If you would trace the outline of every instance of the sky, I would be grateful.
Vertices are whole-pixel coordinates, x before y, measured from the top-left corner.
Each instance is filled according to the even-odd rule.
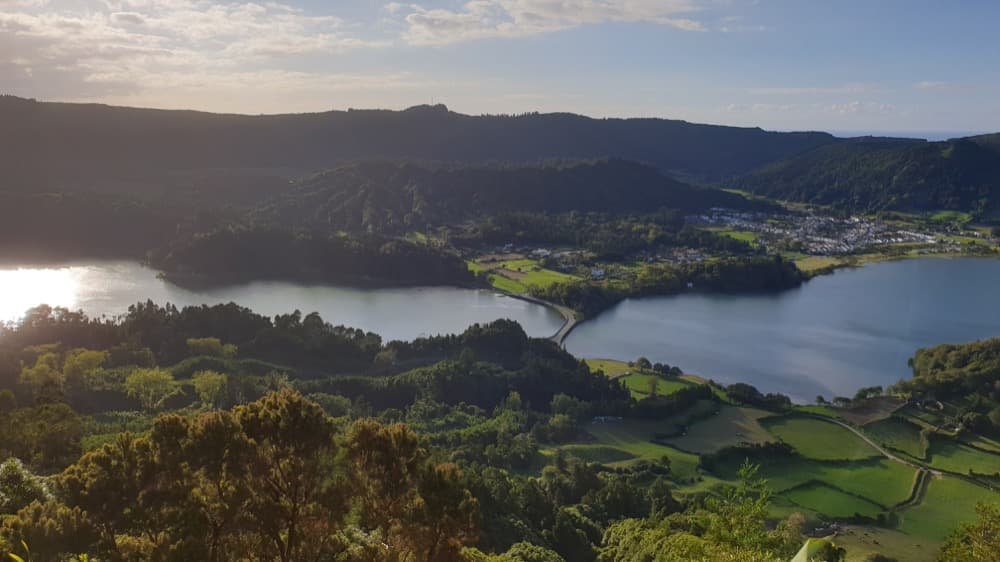
[[[565,111],[600,117],[658,117],[771,129],[942,134],[1000,131],[1000,2],[993,0],[422,0],[407,2],[335,0],[282,0],[253,3],[216,0],[0,0],[0,93],[51,100],[254,114],[321,111],[352,108],[401,108],[435,102],[467,114]]]

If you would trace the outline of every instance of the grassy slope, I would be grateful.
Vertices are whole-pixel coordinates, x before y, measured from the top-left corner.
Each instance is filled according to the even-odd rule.
[[[930,452],[930,466],[952,472],[967,474],[970,469],[977,474],[986,474],[990,475],[1000,473],[1000,455],[993,454],[973,449],[950,440],[934,440],[931,445]]]
[[[629,372],[632,370],[626,362],[608,359],[584,359],[592,371],[602,370],[607,376],[612,376]]]
[[[781,417],[764,421],[765,427],[773,434],[800,452],[803,456],[819,460],[858,460],[880,455],[876,450],[848,430],[835,424],[817,419],[794,417]]]
[[[686,434],[665,440],[683,450],[702,454],[716,451],[722,448],[743,443],[763,443],[774,441],[774,437],[760,425],[759,420],[772,414],[765,411],[753,408],[722,406],[718,415],[697,422],[688,428]]]
[[[796,504],[811,510],[823,513],[833,518],[849,518],[857,514],[869,517],[876,517],[882,510],[881,506],[864,498],[858,497],[821,483],[811,483],[786,491],[782,495]]]
[[[908,535],[924,540],[933,541],[942,541],[959,523],[974,520],[976,516],[974,508],[977,502],[984,501],[1000,502],[1000,494],[953,477],[936,478],[930,483],[926,495],[920,504],[903,512],[903,519],[900,529]]]
[[[656,389],[657,394],[662,396],[669,395],[682,389],[692,386],[694,384],[685,380],[677,378],[667,378],[655,374],[641,373],[634,373],[620,379],[626,386],[630,390],[632,397],[638,400],[649,396],[651,388],[652,381],[656,381],[657,388]]]
[[[873,441],[887,448],[902,452],[918,459],[925,459],[926,451],[920,439],[920,428],[907,421],[894,417],[877,421],[864,426],[863,430]]]

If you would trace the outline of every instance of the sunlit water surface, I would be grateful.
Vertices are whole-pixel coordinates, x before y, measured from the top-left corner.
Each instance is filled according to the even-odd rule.
[[[180,306],[234,302],[268,316],[299,310],[305,313],[316,311],[327,321],[376,332],[386,339],[410,340],[420,336],[463,332],[469,325],[505,318],[517,320],[531,336],[546,337],[556,332],[562,324],[562,318],[555,312],[545,307],[485,291],[448,287],[363,289],[328,285],[303,285],[285,282],[258,282],[201,290],[190,290],[157,278],[155,271],[133,262],[90,262],[50,268],[0,268],[0,321],[16,321],[28,308],[41,304],[82,310],[92,317],[112,317],[125,313],[130,305],[149,300],[161,305],[168,302]]]

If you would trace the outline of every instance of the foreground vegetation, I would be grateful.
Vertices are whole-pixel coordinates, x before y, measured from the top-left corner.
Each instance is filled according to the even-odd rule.
[[[803,410],[779,395],[760,393],[748,385],[720,386],[641,359],[629,365],[605,360],[581,362],[547,341],[530,339],[511,321],[472,327],[462,335],[385,343],[376,335],[330,325],[312,313],[264,318],[234,305],[177,309],[145,303],[114,323],[42,306],[0,335],[0,451],[0,476],[0,548],[31,560],[62,560],[71,553],[103,560],[392,560],[461,561],[790,560],[809,534],[825,536],[847,521],[863,532],[891,533],[928,546],[925,553],[960,551],[982,538],[972,526],[964,538],[948,534],[960,524],[976,522],[976,504],[986,502],[980,525],[988,525],[997,482],[988,469],[1000,454],[975,447],[997,433],[987,424],[953,433],[917,430],[916,442],[905,410],[868,407],[870,388],[844,406]],[[903,390],[945,381],[965,385],[948,400],[991,411],[994,342],[918,353],[914,361],[917,375]],[[925,441],[926,463],[943,471],[930,475],[916,454],[890,459],[858,437],[856,430],[917,454]],[[869,542],[822,540],[826,560],[838,559],[844,546],[896,555]],[[819,417],[829,412],[841,419],[861,419],[856,412],[894,412],[852,430]]]

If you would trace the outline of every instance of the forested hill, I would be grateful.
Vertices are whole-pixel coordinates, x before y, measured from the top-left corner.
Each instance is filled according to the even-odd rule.
[[[715,207],[746,208],[757,205],[741,196],[714,189],[694,187],[663,176],[651,167],[618,159],[574,164],[509,167],[467,166],[374,162],[349,164],[304,180],[296,188],[257,208],[255,219],[271,224],[294,224],[316,229],[356,231],[402,232],[427,226],[450,224],[513,212],[547,213],[584,212],[625,213],[650,212],[665,208],[691,212]]]
[[[820,147],[727,184],[772,198],[830,205],[855,211],[875,211],[889,209],[910,211],[953,210],[975,213],[981,218],[996,218],[1000,213],[1000,134],[938,142],[925,142],[900,139],[860,138]]]
[[[705,180],[720,180],[834,141],[829,133],[784,133],[656,119],[596,119],[570,114],[529,114],[517,116],[471,116],[452,112],[443,106],[419,106],[404,111],[358,110],[292,115],[246,116],[114,107],[98,105],[37,102],[0,95],[0,163],[6,183],[32,190],[79,188],[119,189],[182,187],[199,182],[211,185],[242,182],[261,177],[289,177],[320,171],[348,161],[376,159],[419,159],[464,162],[523,162],[555,158],[568,159],[619,158],[647,162],[667,173]]]

